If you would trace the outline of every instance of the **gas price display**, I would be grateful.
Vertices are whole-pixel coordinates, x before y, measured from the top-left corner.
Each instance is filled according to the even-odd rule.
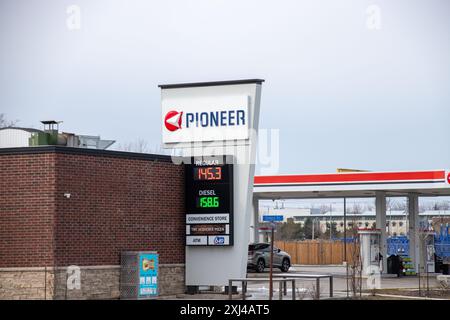
[[[201,181],[209,181],[222,180],[222,167],[218,166],[209,166],[207,167],[197,167],[193,169],[194,174],[193,176],[194,180]]]
[[[191,246],[229,246],[233,244],[233,165],[225,163],[224,157],[215,157],[206,158],[192,158],[190,164],[185,165],[185,181],[186,233],[186,245]]]
[[[197,200],[197,208],[215,208],[219,207],[220,202],[220,198],[218,197],[205,196],[203,197],[198,197]]]

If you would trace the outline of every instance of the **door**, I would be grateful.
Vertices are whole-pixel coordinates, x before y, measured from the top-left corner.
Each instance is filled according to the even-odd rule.
[[[274,247],[274,266],[279,267],[280,267],[282,263],[283,255],[282,255],[280,250],[276,247]]]

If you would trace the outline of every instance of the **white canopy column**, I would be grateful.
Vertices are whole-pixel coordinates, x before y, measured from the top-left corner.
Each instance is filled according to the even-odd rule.
[[[409,225],[408,229],[409,235],[408,233],[409,239],[409,253],[417,273],[419,270],[419,245],[420,247],[419,238],[419,207],[418,200],[419,198],[417,194],[413,193],[409,193],[408,196]]]
[[[253,242],[258,242],[259,240],[259,234],[258,230],[259,226],[259,200],[257,197],[253,197],[252,206],[252,212],[251,221],[250,226],[251,224],[250,230],[251,234],[250,235],[250,241]]]
[[[377,191],[376,194],[376,225],[379,230],[380,228],[380,252],[383,258],[383,273],[387,273],[387,246],[386,223],[386,193],[383,191]]]

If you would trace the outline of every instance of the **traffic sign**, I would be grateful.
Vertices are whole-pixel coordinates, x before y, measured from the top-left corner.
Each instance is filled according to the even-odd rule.
[[[278,222],[283,221],[283,216],[281,215],[263,215],[263,221],[266,222]]]

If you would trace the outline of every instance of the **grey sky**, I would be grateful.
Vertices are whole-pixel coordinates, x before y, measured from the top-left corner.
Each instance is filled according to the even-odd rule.
[[[450,35],[450,2],[445,0],[414,1],[410,0],[284,1],[217,1],[211,0],[181,1],[55,1],[1,0],[0,6],[0,111],[10,119],[20,119],[19,125],[39,127],[39,120],[46,119],[64,120],[63,130],[83,134],[98,134],[107,139],[115,139],[122,143],[145,139],[153,149],[160,145],[160,92],[157,85],[161,83],[249,78],[264,78],[260,128],[280,128],[280,173],[332,172],[338,167],[352,167],[376,170],[400,170],[450,168]],[[73,3],[81,8],[81,29],[71,31],[66,27],[67,7]],[[377,5],[381,10],[381,30],[369,30],[366,25],[368,5]]]

